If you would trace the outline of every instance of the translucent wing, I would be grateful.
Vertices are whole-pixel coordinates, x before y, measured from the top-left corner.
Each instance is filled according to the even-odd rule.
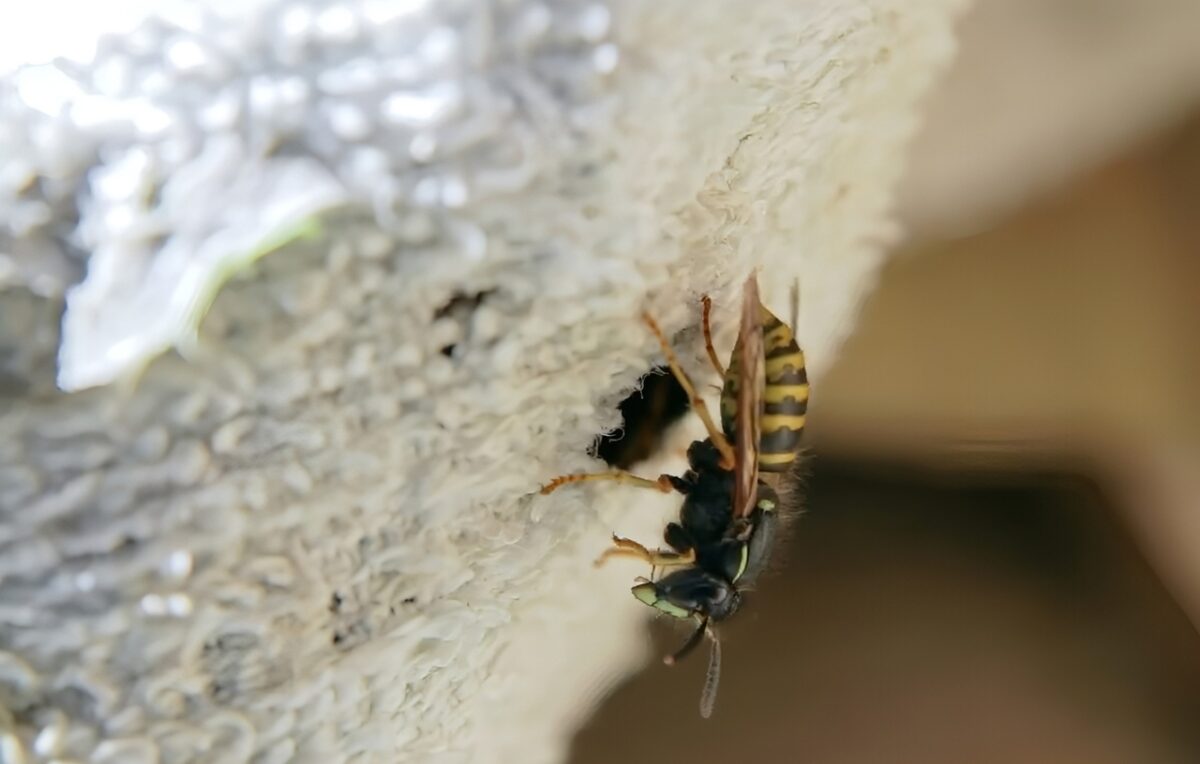
[[[758,449],[761,433],[762,397],[765,382],[764,349],[759,296],[756,279],[753,275],[745,282],[738,342],[740,349],[736,418],[734,518],[749,516],[755,503],[758,477]]]

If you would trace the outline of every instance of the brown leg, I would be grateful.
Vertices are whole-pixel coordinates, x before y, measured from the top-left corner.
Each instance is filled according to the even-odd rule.
[[[725,378],[725,370],[715,350],[712,337],[710,318],[712,300],[706,295],[702,297],[703,313],[702,326],[706,350],[710,361],[720,378]]]
[[[735,463],[734,450],[722,432],[715,424],[703,400],[698,395],[690,379],[683,370],[678,360],[657,323],[648,313],[643,313],[643,319],[659,341],[672,372],[688,396],[691,407],[704,423],[710,440],[722,455],[720,466],[725,469],[732,469]]]
[[[546,495],[567,484],[589,481],[597,481],[608,480],[638,487],[653,489],[661,492],[668,493],[672,491],[673,487],[667,475],[662,475],[656,480],[644,478],[622,471],[609,471],[611,472],[574,474],[556,477],[540,489],[541,495]]]
[[[594,564],[598,567],[612,557],[631,557],[645,561],[653,567],[679,567],[691,565],[695,562],[695,554],[694,549],[684,553],[662,550],[651,550],[636,541],[613,535],[613,546],[604,551]]]

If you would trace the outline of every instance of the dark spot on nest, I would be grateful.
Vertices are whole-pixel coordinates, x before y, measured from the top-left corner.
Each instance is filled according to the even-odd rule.
[[[623,421],[622,427],[612,433],[599,435],[591,451],[593,455],[620,469],[626,469],[654,453],[660,446],[663,434],[669,426],[682,417],[688,410],[688,396],[666,366],[656,366],[642,376],[638,387],[618,405]]]
[[[495,290],[483,290],[472,294],[461,292],[454,293],[448,301],[435,311],[434,320],[471,312],[479,306],[487,297],[494,294]]]

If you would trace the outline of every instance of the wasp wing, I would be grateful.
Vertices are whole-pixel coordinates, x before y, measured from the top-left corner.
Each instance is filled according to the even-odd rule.
[[[738,344],[740,349],[736,417],[734,518],[747,517],[752,510],[756,499],[759,465],[758,450],[761,433],[762,397],[765,381],[764,346],[759,295],[755,276],[751,275],[745,282]]]

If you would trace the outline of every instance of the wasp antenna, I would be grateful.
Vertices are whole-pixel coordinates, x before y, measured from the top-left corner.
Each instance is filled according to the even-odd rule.
[[[720,675],[721,659],[721,647],[716,632],[706,626],[704,630],[711,642],[710,661],[700,702],[700,715],[706,719],[710,718],[714,709]]]
[[[705,619],[700,621],[696,629],[682,646],[673,654],[665,656],[663,660],[666,665],[673,665],[684,658],[694,650],[708,630],[708,621]]]

